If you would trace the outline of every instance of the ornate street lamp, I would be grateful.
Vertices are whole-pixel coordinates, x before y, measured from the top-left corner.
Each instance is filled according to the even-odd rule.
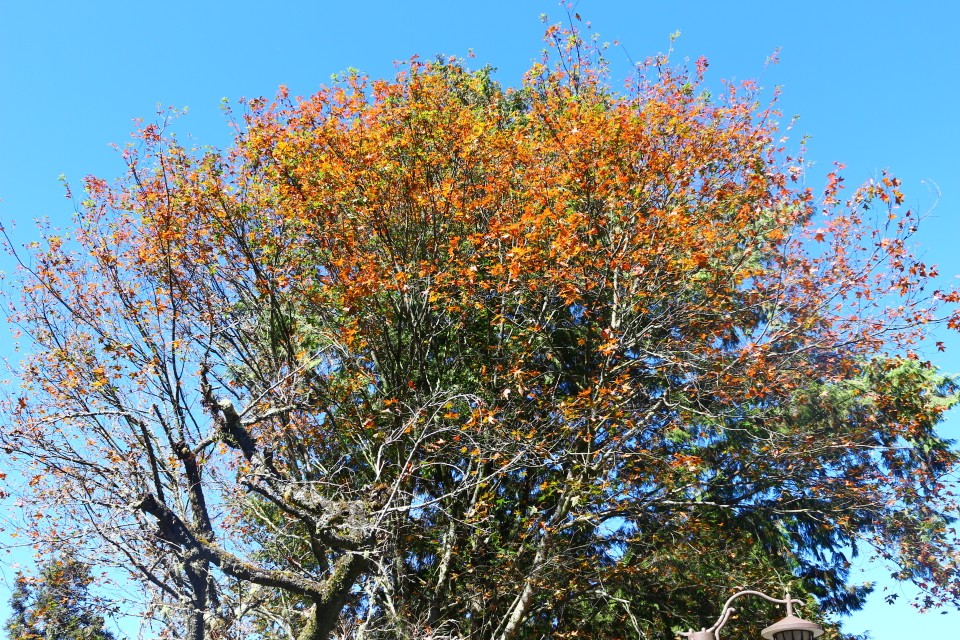
[[[794,603],[803,604],[801,600],[791,599],[789,595],[783,600],[773,598],[757,591],[745,590],[737,593],[730,597],[725,604],[718,620],[712,627],[698,631],[690,631],[678,633],[690,640],[720,640],[719,631],[726,623],[735,610],[729,606],[737,598],[744,595],[755,595],[775,603],[786,605],[787,616],[781,620],[766,628],[761,633],[763,638],[767,640],[811,640],[823,634],[824,630],[818,625],[795,616],[792,607]]]

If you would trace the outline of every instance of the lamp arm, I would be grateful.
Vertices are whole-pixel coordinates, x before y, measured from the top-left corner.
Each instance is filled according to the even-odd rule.
[[[803,600],[792,599],[788,593],[786,599],[777,599],[769,596],[761,592],[752,590],[743,590],[731,596],[724,605],[720,616],[716,623],[706,631],[717,633],[724,626],[734,611],[730,606],[733,601],[739,597],[746,595],[755,595],[777,604],[785,604],[787,608],[787,614],[792,616],[792,606],[794,603],[803,605]]]

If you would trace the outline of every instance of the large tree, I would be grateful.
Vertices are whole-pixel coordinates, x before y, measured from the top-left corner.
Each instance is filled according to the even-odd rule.
[[[704,86],[705,61],[689,71],[652,58],[624,93],[611,90],[598,54],[572,32],[550,29],[556,52],[528,72],[522,88],[508,89],[457,61],[410,62],[389,82],[351,74],[307,99],[249,100],[228,151],[184,149],[162,123],[145,126],[124,152],[128,173],[114,185],[89,177],[75,228],[20,252],[22,299],[11,314],[31,345],[3,434],[4,447],[33,475],[34,503],[60,517],[36,519],[37,534],[81,532],[143,585],[152,602],[146,612],[182,638],[411,638],[672,637],[675,629],[708,625],[724,595],[742,585],[807,597],[811,618],[858,608],[866,590],[849,582],[850,555],[877,553],[925,590],[927,603],[960,601],[946,476],[956,469],[956,453],[934,430],[954,398],[954,384],[916,354],[932,323],[949,317],[957,295],[934,289],[935,272],[908,251],[918,216],[900,208],[899,182],[886,174],[845,196],[839,169],[819,196],[803,185],[804,161],[781,148],[774,109],[758,106],[760,91],[749,82],[712,96]]]

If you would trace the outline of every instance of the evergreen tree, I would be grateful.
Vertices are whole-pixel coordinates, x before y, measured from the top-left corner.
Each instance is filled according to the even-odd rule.
[[[43,567],[38,578],[30,578],[21,572],[17,572],[16,585],[10,601],[12,614],[6,625],[7,637],[11,640],[114,640],[114,635],[104,627],[104,617],[97,614],[89,592],[89,586],[92,581],[89,566],[79,561],[71,553],[65,553],[52,560]]]

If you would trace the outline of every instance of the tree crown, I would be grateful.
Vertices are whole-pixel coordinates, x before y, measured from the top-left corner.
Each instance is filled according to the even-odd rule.
[[[657,638],[707,622],[698,616],[738,584],[813,596],[820,615],[856,609],[867,591],[849,583],[849,555],[871,547],[926,590],[927,604],[959,599],[947,479],[957,454],[934,429],[955,399],[955,383],[916,355],[933,322],[955,322],[956,293],[929,289],[936,273],[908,250],[919,218],[902,208],[898,179],[886,174],[845,196],[839,167],[820,195],[803,186],[804,161],[783,149],[773,107],[761,107],[751,82],[712,96],[704,88],[705,60],[690,71],[651,59],[625,94],[612,91],[597,53],[572,32],[550,29],[558,56],[533,67],[520,89],[507,89],[457,60],[410,61],[391,82],[350,74],[311,97],[248,100],[230,150],[187,150],[160,125],[144,126],[124,153],[129,173],[115,185],[91,177],[72,240],[51,233],[23,259],[22,300],[13,316],[34,344],[3,442],[37,468],[37,496],[81,507],[69,514],[76,527],[91,530],[167,605],[169,632],[198,640],[238,628],[267,637],[410,637],[430,633],[469,638],[614,637],[625,627]]]

